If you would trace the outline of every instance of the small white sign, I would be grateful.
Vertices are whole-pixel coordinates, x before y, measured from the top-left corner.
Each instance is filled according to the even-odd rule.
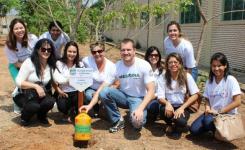
[[[81,92],[85,90],[87,88],[93,84],[92,73],[93,73],[93,69],[91,68],[71,68],[70,71],[70,75],[69,84],[77,90]]]

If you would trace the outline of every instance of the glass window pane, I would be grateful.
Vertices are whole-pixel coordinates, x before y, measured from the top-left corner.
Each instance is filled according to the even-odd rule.
[[[232,10],[242,10],[243,8],[243,0],[233,0],[233,6]],[[236,12],[232,13],[232,20],[242,20],[242,13],[244,12]]]
[[[232,9],[232,0],[224,0],[224,12],[231,11]],[[225,17],[222,19],[227,20],[231,20],[231,12],[227,13],[226,12],[223,16]]]

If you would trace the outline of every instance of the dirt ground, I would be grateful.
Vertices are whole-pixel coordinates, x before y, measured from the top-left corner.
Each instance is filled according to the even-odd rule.
[[[37,123],[27,127],[23,127],[19,125],[20,119],[19,115],[13,113],[13,102],[11,98],[11,94],[14,88],[14,84],[9,74],[7,67],[7,60],[4,54],[3,48],[0,44],[0,82],[1,80],[0,92],[0,150],[6,150],[10,149],[19,150],[23,149],[27,150],[32,149],[49,150],[60,149],[58,150],[79,149],[73,146],[73,139],[74,127],[70,124],[60,124],[58,121],[62,115],[56,111],[49,112],[48,116],[51,126],[47,127]],[[181,139],[175,140],[169,139],[164,133],[165,125],[163,121],[159,120],[154,123],[147,124],[140,133],[134,131],[128,122],[126,122],[126,128],[117,133],[112,134],[107,131],[110,126],[108,122],[102,119],[93,119],[92,126],[92,138],[88,149],[94,149],[107,150],[114,149],[118,150],[125,149],[136,149],[140,150],[143,149],[174,149],[245,149],[245,138],[234,141],[230,143],[219,142],[208,135],[204,135],[199,137],[191,137],[188,132],[182,134]],[[112,49],[107,52],[106,56],[114,60],[120,55],[117,50]],[[89,53],[88,46],[80,45],[81,56],[85,56]],[[244,100],[239,112],[245,115],[245,109]],[[201,112],[192,115],[188,124],[190,124]],[[127,119],[127,110],[121,110]],[[244,115],[243,118],[245,120]]]

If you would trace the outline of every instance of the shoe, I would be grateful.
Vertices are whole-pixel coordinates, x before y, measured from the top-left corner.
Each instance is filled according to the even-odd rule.
[[[117,132],[125,127],[124,125],[124,121],[121,117],[121,119],[118,119],[120,120],[116,122],[109,130],[110,134],[111,133]]]
[[[39,118],[39,122],[43,124],[50,124],[47,118]]]
[[[22,119],[21,120],[20,122],[21,126],[26,126],[30,125],[30,121],[26,121]]]

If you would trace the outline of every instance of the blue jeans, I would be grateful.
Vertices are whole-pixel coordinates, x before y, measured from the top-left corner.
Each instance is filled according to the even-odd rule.
[[[198,71],[197,67],[195,67],[191,69],[191,74],[195,82],[197,82],[198,75]]]
[[[86,104],[90,104],[88,103],[92,100],[93,94],[97,91],[91,88],[87,88],[85,91],[85,99],[84,103]]]
[[[149,117],[147,118],[151,117],[153,120],[154,122],[156,120],[157,116],[159,113],[160,105],[158,101],[158,100],[155,99],[151,101],[147,106],[147,114]]]
[[[111,120],[112,123],[116,123],[121,117],[118,107],[122,108],[127,109],[129,108],[130,114],[130,118],[132,125],[136,128],[141,128],[146,122],[147,111],[146,109],[144,110],[143,121],[139,126],[134,124],[134,122],[136,122],[131,116],[134,111],[138,108],[141,103],[143,99],[143,97],[135,97],[129,96],[119,90],[115,88],[107,87],[106,87],[100,92],[100,96],[99,96],[104,105],[110,120]]]
[[[213,131],[213,132],[215,131],[215,127],[213,122],[214,120],[214,119],[213,115],[209,114],[207,115],[203,114],[197,118],[192,124],[190,130],[191,134],[196,135],[198,135],[208,131]]]

